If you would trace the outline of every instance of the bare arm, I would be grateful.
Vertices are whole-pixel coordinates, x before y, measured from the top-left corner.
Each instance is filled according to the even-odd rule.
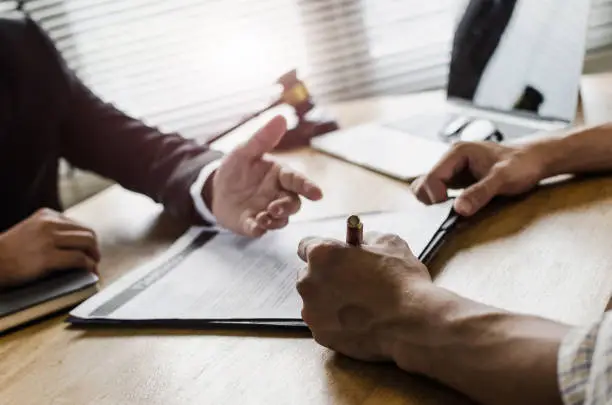
[[[403,320],[396,323],[383,338],[394,361],[405,370],[426,375],[456,389],[483,404],[562,404],[557,378],[557,356],[561,342],[570,329],[568,326],[537,317],[513,314],[472,301],[440,288],[431,285],[426,292],[428,303],[425,307],[430,315],[424,318],[432,320],[418,328],[414,328],[413,314],[408,314]]]
[[[612,123],[576,131],[562,138],[555,138],[534,143],[528,147],[540,156],[544,164],[544,178],[560,174],[575,173],[601,172],[612,170]]]

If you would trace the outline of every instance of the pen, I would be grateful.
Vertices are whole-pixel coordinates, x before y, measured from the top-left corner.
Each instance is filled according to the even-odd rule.
[[[346,239],[346,243],[353,246],[361,246],[363,239],[363,225],[359,217],[355,215],[350,215],[347,220]]]

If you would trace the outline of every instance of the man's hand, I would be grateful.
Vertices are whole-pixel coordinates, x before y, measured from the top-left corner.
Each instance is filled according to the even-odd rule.
[[[394,235],[383,235],[368,233],[361,248],[352,247],[338,241],[309,238],[302,240],[298,249],[299,256],[309,265],[298,281],[297,288],[303,300],[302,318],[310,328],[316,341],[322,345],[354,358],[373,361],[387,361],[392,359],[391,330],[412,312],[419,311],[420,288],[431,284],[431,278],[427,269],[412,253],[405,241]],[[414,323],[422,322],[420,316],[414,316]]]
[[[283,117],[276,117],[255,134],[251,139],[231,152],[224,160],[213,176],[208,204],[220,225],[238,234],[255,237],[260,236],[269,230],[282,228],[287,225],[290,216],[296,213],[301,208],[300,195],[312,200],[318,200],[323,196],[320,188],[303,176],[274,162],[265,159],[263,155],[273,150],[286,131],[286,123]]]
[[[96,237],[93,231],[49,209],[42,209],[0,235],[0,286],[4,287],[18,285],[41,277],[51,272],[69,269],[82,268],[96,273],[96,266],[100,259],[100,255],[97,244]]]
[[[513,148],[489,142],[479,142],[477,143],[458,143],[447,154],[429,173],[413,182],[412,188],[419,200],[427,204],[432,204],[444,201],[448,198],[447,192],[449,188],[462,188],[467,187],[455,201],[454,208],[460,215],[469,216],[475,213],[483,207],[494,197],[498,195],[516,195],[531,190],[544,176],[544,160],[539,149],[533,148]]]
[[[353,247],[334,240],[304,239],[298,247],[299,256],[309,264],[296,284],[303,301],[302,316],[318,343],[353,358],[369,361],[392,361],[405,371],[430,377],[449,386],[482,404],[561,404],[557,380],[557,356],[560,343],[569,330],[568,326],[537,317],[515,314],[469,300],[434,284],[426,267],[415,258],[404,241],[395,235],[370,235],[362,247]]]

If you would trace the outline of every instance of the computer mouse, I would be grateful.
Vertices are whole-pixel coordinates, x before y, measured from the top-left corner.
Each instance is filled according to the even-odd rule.
[[[470,141],[475,142],[489,140],[498,142],[503,140],[503,135],[498,131],[496,127],[491,121],[484,119],[475,119],[471,121],[460,130],[458,137],[463,141],[469,142]]]
[[[445,139],[447,139],[458,136],[460,132],[464,129],[464,127],[470,123],[470,119],[464,116],[460,116],[449,121],[445,127],[440,131],[440,136]]]

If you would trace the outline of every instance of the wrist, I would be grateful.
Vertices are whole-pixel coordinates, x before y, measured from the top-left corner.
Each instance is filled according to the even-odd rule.
[[[433,377],[436,370],[432,370],[436,350],[446,338],[451,330],[452,320],[457,317],[457,312],[462,311],[458,296],[450,293],[446,290],[429,282],[416,286],[412,286],[410,294],[406,294],[407,299],[399,305],[396,311],[379,326],[379,344],[384,355],[404,370]]]
[[[540,170],[540,180],[567,173],[568,171],[567,165],[568,161],[567,156],[568,149],[566,143],[566,138],[552,138],[546,140],[535,142],[526,146],[524,149],[527,154],[531,155],[538,165]]]
[[[386,322],[380,335],[382,352],[402,369],[438,379],[444,379],[444,375],[452,368],[457,353],[456,349],[468,346],[482,331],[477,330],[476,325],[480,328],[486,323],[503,314],[504,311],[469,300],[431,283],[415,289],[409,302],[404,303],[394,316]]]
[[[526,146],[527,150],[537,156],[543,166],[543,178],[551,177],[564,174],[574,174],[588,172],[607,171],[612,170],[610,159],[612,152],[612,143],[609,136],[612,132],[612,125],[602,125],[594,127],[578,129],[559,137],[546,139]]]
[[[480,403],[512,404],[517,403],[558,403],[559,393],[557,381],[557,355],[562,339],[569,330],[568,326],[549,320],[532,316],[515,314],[466,299],[442,288],[432,285],[422,292],[426,295],[415,296],[413,305],[421,308],[415,312],[404,309],[392,328],[387,329],[386,346],[390,357],[401,369],[429,377],[455,389]],[[420,321],[415,321],[415,317],[421,317]]]

